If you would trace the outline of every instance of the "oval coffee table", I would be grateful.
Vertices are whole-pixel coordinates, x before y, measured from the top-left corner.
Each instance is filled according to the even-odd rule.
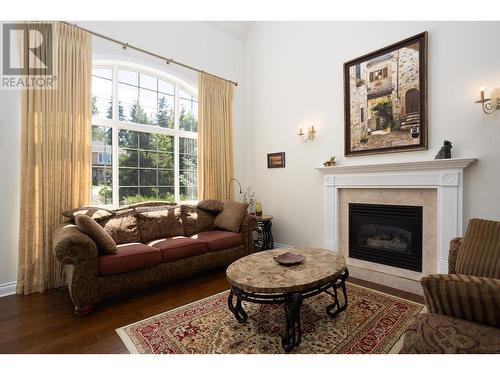
[[[245,323],[248,317],[242,306],[242,301],[264,304],[284,304],[286,326],[282,341],[282,346],[287,353],[300,344],[301,336],[300,308],[304,299],[325,292],[333,297],[333,303],[326,307],[326,312],[330,317],[334,318],[347,307],[347,296],[345,282],[349,275],[344,258],[333,251],[323,249],[306,247],[296,247],[269,250],[249,255],[234,262],[228,267],[226,273],[227,279],[231,286],[231,290],[228,299],[228,305],[238,322]],[[290,266],[283,266],[274,261],[273,257],[288,252],[304,255],[305,259],[302,263]],[[340,304],[337,291],[342,290],[344,303]]]

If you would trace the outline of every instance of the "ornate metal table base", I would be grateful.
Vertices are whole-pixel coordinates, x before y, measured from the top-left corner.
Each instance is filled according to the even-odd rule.
[[[228,307],[239,323],[244,323],[248,320],[248,315],[243,308],[241,302],[245,301],[262,304],[284,304],[284,308],[286,325],[285,331],[282,337],[282,345],[286,353],[289,352],[301,342],[301,324],[300,311],[303,300],[323,292],[327,293],[333,297],[333,303],[326,307],[326,313],[332,318],[334,318],[347,308],[348,303],[345,282],[349,275],[348,269],[346,267],[337,279],[324,285],[304,291],[294,293],[272,294],[263,294],[247,292],[232,286],[228,299]],[[342,292],[343,296],[343,303],[339,302],[338,293],[339,288]],[[236,303],[233,302],[236,296]]]
[[[260,237],[254,241],[254,246],[262,250],[268,250],[274,248],[274,241],[271,229],[272,227],[272,220],[267,220],[265,221],[259,221],[256,229]]]

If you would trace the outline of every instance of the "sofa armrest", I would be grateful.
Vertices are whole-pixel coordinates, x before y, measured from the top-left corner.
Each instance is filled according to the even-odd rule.
[[[455,274],[456,272],[456,263],[458,256],[460,250],[462,245],[463,239],[463,237],[459,237],[452,239],[450,242],[450,246],[448,260],[448,273],[451,274]]]
[[[90,258],[94,258],[97,262],[98,254],[97,244],[87,235],[80,231],[78,227],[71,223],[64,223],[56,228],[53,235],[53,251],[55,256],[58,261],[64,264],[71,264],[75,265],[83,261],[86,261]]]
[[[421,284],[423,288],[425,301],[429,312],[445,315],[480,323],[495,327],[500,328],[500,284],[500,280],[489,278],[458,274],[453,275],[447,274],[434,274],[425,276],[421,280]]]
[[[254,252],[253,236],[253,232],[257,226],[257,220],[255,216],[247,213],[243,219],[242,223],[240,227],[240,233],[242,234],[243,242],[245,249],[246,254],[250,254]]]
[[[76,313],[86,313],[91,311],[93,304],[98,300],[98,251],[97,246],[91,238],[79,230],[76,225],[69,223],[65,223],[56,228],[53,237],[53,251],[57,260],[63,263],[69,290],[71,298],[74,304]]]

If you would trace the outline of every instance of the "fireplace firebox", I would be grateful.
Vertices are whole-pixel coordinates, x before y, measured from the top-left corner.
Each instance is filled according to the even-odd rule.
[[[349,257],[397,267],[422,272],[422,207],[416,206],[349,203]]]

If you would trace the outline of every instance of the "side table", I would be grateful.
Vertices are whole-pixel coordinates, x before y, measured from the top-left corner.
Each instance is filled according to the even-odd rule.
[[[262,250],[268,250],[274,248],[274,241],[271,229],[273,216],[269,215],[261,215],[259,216],[255,215],[257,222],[257,226],[256,230],[258,234],[258,238],[254,240],[254,245],[257,249]]]

